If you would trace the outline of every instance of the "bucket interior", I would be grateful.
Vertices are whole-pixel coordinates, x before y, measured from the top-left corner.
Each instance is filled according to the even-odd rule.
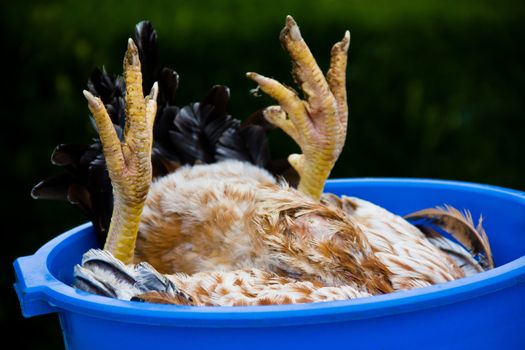
[[[70,239],[60,242],[50,253],[47,260],[47,266],[51,274],[60,281],[68,285],[72,285],[73,277],[73,270],[75,265],[80,264],[83,254],[92,248],[102,248],[98,241],[96,235],[92,226],[87,226],[86,228],[80,231]]]

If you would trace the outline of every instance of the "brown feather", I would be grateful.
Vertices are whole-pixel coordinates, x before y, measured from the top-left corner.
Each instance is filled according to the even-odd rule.
[[[404,219],[411,220],[423,220],[442,229],[450,234],[474,255],[480,256],[480,264],[486,269],[494,268],[494,264],[492,254],[486,233],[482,227],[482,218],[479,219],[477,227],[475,227],[473,221],[471,213],[467,210],[461,211],[449,205],[443,207],[429,208],[405,215]]]
[[[166,292],[158,291],[152,291],[134,296],[131,300],[132,301],[147,302],[161,304],[166,304],[187,305],[195,305],[191,301],[177,294],[171,294]]]

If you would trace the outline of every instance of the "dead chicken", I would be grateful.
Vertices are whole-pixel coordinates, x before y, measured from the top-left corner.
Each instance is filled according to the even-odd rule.
[[[75,285],[80,289],[122,299],[188,305],[261,305],[350,299],[447,282],[493,266],[488,240],[480,225],[475,228],[470,217],[451,208],[431,209],[414,214],[414,218],[424,218],[450,231],[470,252],[428,228],[420,229],[388,211],[362,199],[323,194],[324,184],[345,143],[347,124],[346,67],[350,36],[348,31],[332,48],[330,68],[325,76],[317,65],[294,20],[289,15],[279,38],[293,61],[293,75],[304,95],[304,101],[291,89],[274,80],[255,73],[246,74],[280,104],[263,110],[265,119],[280,128],[298,144],[303,154],[291,154],[287,159],[300,176],[298,188],[294,189],[262,168],[246,162],[234,160],[184,166],[152,183],[152,162],[153,128],[159,88],[155,82],[149,95],[144,98],[139,50],[130,38],[124,62],[126,125],[119,136],[102,101],[87,90],[84,94],[97,126],[113,188],[114,206],[104,250],[89,250],[75,270]]]

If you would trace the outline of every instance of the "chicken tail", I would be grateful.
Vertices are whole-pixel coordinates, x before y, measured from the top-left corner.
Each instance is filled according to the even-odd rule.
[[[430,226],[416,225],[416,226],[426,237],[430,243],[439,249],[455,262],[457,266],[461,269],[465,276],[469,276],[484,271],[484,269],[480,263],[474,257],[474,256],[461,245],[447,238]]]
[[[176,304],[193,305],[193,301],[192,297],[179,289],[169,277],[161,274],[153,268],[149,263],[142,262],[136,265],[127,265],[118,260],[108,251],[97,249],[92,249],[84,254],[81,265],[76,265],[74,269],[74,287],[92,293],[96,294],[124,300],[146,301],[149,295],[162,295],[171,300],[177,300]]]
[[[474,271],[478,272],[493,268],[494,264],[490,245],[486,233],[482,226],[482,216],[475,227],[470,211],[466,211],[462,212],[451,206],[446,205],[442,207],[431,208],[422,210],[406,215],[405,219],[413,222],[427,237],[433,244],[446,253],[462,268],[466,275],[470,275]],[[463,246],[461,246],[438,233],[432,226],[439,228],[448,233]]]

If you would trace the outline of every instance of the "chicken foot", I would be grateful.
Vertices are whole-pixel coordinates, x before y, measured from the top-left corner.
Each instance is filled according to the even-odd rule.
[[[129,39],[123,65],[126,88],[125,102],[126,106],[126,124],[124,132],[124,141],[120,140],[106,109],[100,98],[94,96],[88,91],[83,91],[96,124],[101,142],[110,178],[113,186],[114,206],[108,234],[104,247],[116,257],[125,263],[132,263],[140,218],[152,178],[151,154],[153,139],[153,124],[156,113],[157,103],[158,86],[155,82],[148,96],[143,97],[141,67],[137,48],[132,39]]]
[[[300,86],[306,100],[302,100],[294,91],[275,80],[252,72],[247,73],[247,77],[255,81],[262,90],[278,102],[280,106],[271,106],[265,109],[264,116],[270,122],[279,127],[293,139],[301,147],[302,154],[291,154],[288,158],[289,162],[300,175],[299,190],[315,199],[320,199],[323,190],[324,184],[344,146],[346,135],[348,110],[346,92],[346,69],[350,35],[347,30],[342,40],[334,45],[331,52],[330,68],[325,77],[316,62],[308,47],[303,39],[296,23],[292,17],[288,16],[286,20],[286,24],[280,35],[280,41],[291,57],[293,65],[292,72],[296,81]]]

